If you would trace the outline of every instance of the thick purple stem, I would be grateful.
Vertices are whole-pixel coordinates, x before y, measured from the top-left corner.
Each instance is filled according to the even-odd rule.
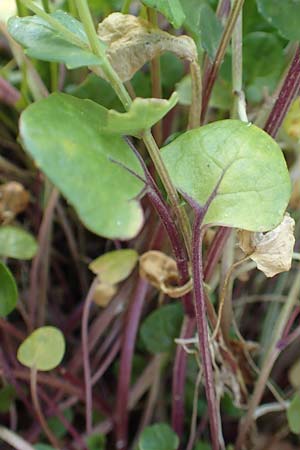
[[[199,208],[196,213],[193,229],[192,262],[194,286],[194,296],[196,319],[199,341],[200,351],[204,374],[206,398],[207,398],[211,434],[212,448],[214,450],[219,450],[219,430],[217,404],[215,395],[214,380],[208,333],[208,325],[206,315],[206,311],[204,294],[203,279],[202,248],[202,242],[203,234],[201,229],[201,225],[203,218],[203,209]]]
[[[120,365],[118,381],[116,411],[115,415],[116,427],[116,450],[126,450],[128,438],[128,406],[130,382],[134,349],[137,332],[143,305],[147,291],[148,284],[144,279],[139,279],[133,298],[130,304],[126,320],[120,359]]]
[[[300,49],[299,45],[298,45],[286,76],[279,94],[274,106],[270,114],[265,126],[265,131],[273,137],[275,137],[279,128],[280,127],[290,105],[297,93],[299,89],[300,85]]]

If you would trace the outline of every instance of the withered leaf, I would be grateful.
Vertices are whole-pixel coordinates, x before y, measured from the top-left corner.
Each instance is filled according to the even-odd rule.
[[[29,201],[29,193],[23,186],[23,185],[17,182],[9,182],[0,186],[0,221],[6,224],[10,223],[15,217],[18,214],[22,212],[27,208]]]
[[[127,15],[119,13],[112,13],[99,24],[98,29],[98,35],[101,41],[107,45],[106,53],[113,67],[123,82],[130,80],[135,73],[147,62],[151,60],[155,57],[167,51],[171,52],[181,58],[194,63],[197,59],[197,50],[194,42],[189,36],[174,36],[168,33],[155,28],[147,21],[132,15]],[[105,77],[99,68],[94,68],[100,76]]]
[[[113,298],[117,291],[117,286],[109,283],[105,283],[99,282],[96,287],[94,292],[94,296],[93,300],[98,306],[105,307],[109,304],[110,300]]]
[[[239,245],[243,252],[251,258],[256,264],[258,269],[262,271],[267,277],[272,277],[281,272],[287,271],[290,269],[295,241],[294,234],[295,221],[286,213],[280,225],[270,232],[264,233],[255,233],[244,230],[239,230],[238,235],[239,241]]]

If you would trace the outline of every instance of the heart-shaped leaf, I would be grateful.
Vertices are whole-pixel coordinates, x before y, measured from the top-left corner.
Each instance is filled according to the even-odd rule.
[[[33,258],[36,253],[38,246],[36,241],[32,235],[23,229],[8,225],[0,227],[0,255],[13,258],[26,260]]]
[[[55,327],[49,326],[45,326],[37,329],[26,338],[20,346],[17,353],[17,357],[20,362],[27,367],[36,369],[42,371],[47,371],[51,370],[59,365],[65,353],[65,340],[61,331]]]
[[[21,136],[24,146],[39,166],[75,208],[82,221],[89,229],[97,234],[110,238],[130,239],[136,235],[142,226],[143,218],[142,210],[139,203],[135,198],[140,192],[144,184],[124,169],[110,160],[116,160],[138,173],[142,176],[142,170],[138,161],[120,135],[103,134],[101,127],[101,111],[106,110],[92,101],[79,99],[63,94],[54,94],[47,98],[33,104],[26,109],[21,116],[20,129]]]
[[[18,299],[18,293],[16,284],[13,276],[7,266],[0,261],[0,317],[4,317],[8,315],[15,307]]]
[[[287,39],[292,40],[300,40],[300,29],[299,25],[300,17],[300,0],[257,0],[257,4],[259,12],[261,13],[270,24],[277,28],[280,33]]]
[[[175,28],[179,28],[183,24],[185,17],[184,11],[183,11],[180,0],[143,0],[143,3],[148,6],[155,9],[164,15]]]
[[[74,35],[67,39],[65,35],[55,29],[45,20],[37,16],[32,16],[20,18],[15,16],[8,21],[8,30],[12,37],[20,44],[25,47],[27,55],[41,60],[65,63],[68,68],[72,69],[83,66],[96,65],[101,64],[101,60],[97,57],[89,50],[87,38],[81,23],[63,11],[56,11],[50,15]]]
[[[186,132],[164,148],[161,153],[174,183],[179,190],[192,198],[200,205],[205,205],[220,181],[218,189],[209,207],[204,220],[205,224],[218,224],[245,229],[252,231],[267,231],[276,227],[282,220],[290,195],[291,189],[289,176],[285,161],[281,150],[277,143],[267,134],[256,126],[235,120],[223,120]]]

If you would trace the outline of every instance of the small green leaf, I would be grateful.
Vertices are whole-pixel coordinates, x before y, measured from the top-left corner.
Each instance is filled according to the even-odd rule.
[[[101,64],[101,60],[89,51],[87,38],[81,23],[63,11],[56,11],[50,15],[71,32],[72,32],[76,39],[86,45],[86,49],[82,48],[65,38],[60,32],[56,30],[47,22],[43,19],[37,16],[32,16],[20,18],[15,16],[8,21],[8,31],[15,40],[25,48],[28,56],[45,61],[51,61],[65,63],[68,68],[72,69],[83,66],[96,65]]]
[[[18,292],[16,284],[13,276],[7,266],[0,261],[0,317],[4,317],[8,315],[15,307],[17,303],[18,297]]]
[[[50,429],[57,438],[59,439],[65,436],[67,432],[67,430],[65,426],[57,416],[53,416],[47,421]],[[69,408],[64,410],[63,414],[66,419],[67,419],[69,423],[72,423],[74,417],[74,413],[72,409],[70,408]]]
[[[13,386],[8,384],[0,389],[0,413],[5,413],[9,411],[12,402],[16,396],[16,392]]]
[[[89,264],[89,268],[93,273],[98,274],[100,279],[101,283],[114,284],[118,283],[126,279],[130,274],[134,268],[138,260],[138,254],[135,250],[129,249],[121,249],[105,253],[105,254],[97,258]]]
[[[47,444],[42,443],[38,443],[34,445],[34,448],[37,450],[56,450],[53,447]]]
[[[161,423],[146,427],[142,433],[139,442],[139,450],[174,450],[178,449],[179,441],[178,437],[170,427],[170,426],[166,424]]]
[[[257,0],[258,10],[271,25],[278,29],[281,35],[287,39],[296,41],[300,39],[300,29],[299,25],[300,19],[300,0]]]
[[[246,85],[246,93],[247,99],[253,102],[258,102],[262,100],[267,88],[269,95],[273,92],[280,77],[285,61],[283,49],[281,44],[274,34],[263,32],[255,32],[247,35],[244,40],[243,45],[243,51],[245,56],[243,59],[243,71],[244,81]],[[268,60],[268,64],[264,64],[266,59]],[[260,58],[256,58],[259,53]]]
[[[210,444],[204,441],[199,441],[196,445],[194,449],[195,450],[211,450],[211,448]]]
[[[105,435],[97,434],[96,434],[89,436],[87,439],[87,444],[88,450],[105,450],[106,439]]]
[[[300,413],[300,393],[296,393],[293,397],[289,406],[287,410],[287,414],[288,424],[291,432],[296,434],[300,434],[300,419],[299,421]]]
[[[25,260],[33,258],[36,253],[38,246],[36,241],[32,235],[23,229],[8,225],[0,227],[0,255],[7,257]]]
[[[185,17],[180,1],[181,0],[142,0],[145,5],[158,11],[164,15],[175,28],[180,28],[184,21]]]
[[[162,149],[162,156],[173,181],[178,189],[192,198],[200,205],[205,205],[219,182],[221,182],[204,218],[204,224],[215,224],[245,229],[251,231],[267,231],[273,229],[281,222],[290,197],[291,187],[289,175],[281,149],[275,141],[266,133],[252,124],[234,120],[223,120],[186,132]]]
[[[146,347],[149,352],[153,353],[170,352],[174,346],[174,339],[179,336],[183,315],[182,304],[174,303],[172,304],[166,305],[159,308],[150,314],[144,321],[141,327],[141,338]]]
[[[19,347],[17,354],[17,357],[20,362],[27,367],[36,369],[42,371],[48,371],[53,369],[59,365],[65,353],[65,340],[61,331],[55,327],[49,326],[45,326],[37,329],[27,337]]]
[[[119,161],[142,176],[142,170],[137,159],[124,141],[119,135],[101,134],[101,111],[106,109],[89,100],[83,100],[64,94],[53,94],[47,98],[33,104],[26,109],[21,116],[20,129],[21,138],[25,148],[35,160],[37,164],[45,173],[74,207],[82,221],[89,229],[97,234],[110,238],[131,239],[137,234],[143,224],[143,214],[140,204],[135,198],[143,188],[143,183],[117,164],[113,163],[111,159]]]

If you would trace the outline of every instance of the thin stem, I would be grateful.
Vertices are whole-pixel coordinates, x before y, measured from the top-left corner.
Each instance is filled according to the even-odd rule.
[[[51,444],[55,449],[59,450],[61,447],[60,443],[50,429],[42,412],[38,397],[37,388],[37,371],[36,367],[32,367],[30,371],[30,385],[32,401],[39,421],[41,426],[49,440]]]
[[[225,227],[220,227],[217,232],[209,249],[206,258],[204,269],[204,281],[209,282],[213,274],[214,270],[224,248],[225,244],[231,233],[231,228]]]
[[[148,287],[148,284],[145,280],[139,279],[132,301],[129,307],[128,314],[126,318],[126,327],[124,331],[123,341],[121,353],[117,392],[116,415],[115,413],[116,427],[116,450],[124,450],[127,448],[128,430],[129,391],[132,366],[132,362],[137,332],[140,319],[144,302]]]
[[[156,56],[151,60],[150,65],[151,78],[152,90],[152,98],[162,98],[161,74],[160,56]],[[153,130],[153,135],[158,146],[161,146],[163,138],[162,125],[162,119],[156,124],[154,125]],[[151,8],[147,8],[149,22],[155,27],[158,28],[157,13],[155,10]]]
[[[131,0],[123,0],[123,3],[121,11],[124,14],[128,14],[130,10],[130,8]]]
[[[272,369],[274,364],[278,357],[281,351],[280,347],[278,345],[295,304],[300,291],[300,271],[296,275],[286,302],[283,307],[276,323],[272,338],[272,343],[265,357],[264,362],[248,407],[247,413],[244,419],[242,420],[237,439],[235,449],[237,450],[241,450],[242,447],[254,419],[255,411],[259,404]]]
[[[26,441],[21,437],[12,431],[5,427],[0,425],[0,439],[7,443],[8,444],[12,447],[17,450],[35,450],[33,446],[32,446]]]
[[[98,282],[98,278],[96,277],[93,282],[90,288],[84,304],[82,319],[81,337],[82,343],[83,364],[85,385],[86,409],[86,429],[87,435],[90,435],[92,431],[92,413],[93,409],[92,400],[92,388],[91,373],[89,357],[88,332],[89,313],[93,298],[96,286]]]
[[[204,86],[203,91],[204,93],[202,105],[201,122],[204,122],[210,98],[215,81],[224,58],[225,53],[233,31],[235,25],[243,6],[244,0],[236,0],[232,8],[222,35],[218,49],[213,63],[207,75],[207,77],[204,81]]]
[[[208,325],[206,315],[203,281],[202,248],[203,233],[201,229],[201,224],[204,216],[203,209],[198,209],[195,213],[195,219],[193,229],[192,262],[194,286],[194,295],[196,319],[201,357],[203,368],[205,384],[205,389],[208,406],[208,410],[210,421],[210,425],[212,445],[213,450],[219,450],[219,422],[216,397],[215,392],[211,353],[210,350],[210,344],[208,334]]]
[[[201,72],[198,61],[190,63],[190,68],[192,88],[192,101],[189,113],[188,129],[196,128],[200,125],[200,121],[202,102],[202,81]]]
[[[275,137],[279,128],[280,127],[288,109],[290,105],[297,93],[299,89],[300,85],[300,46],[298,45],[285,78],[277,99],[265,125],[264,129],[268,133],[273,137]]]

